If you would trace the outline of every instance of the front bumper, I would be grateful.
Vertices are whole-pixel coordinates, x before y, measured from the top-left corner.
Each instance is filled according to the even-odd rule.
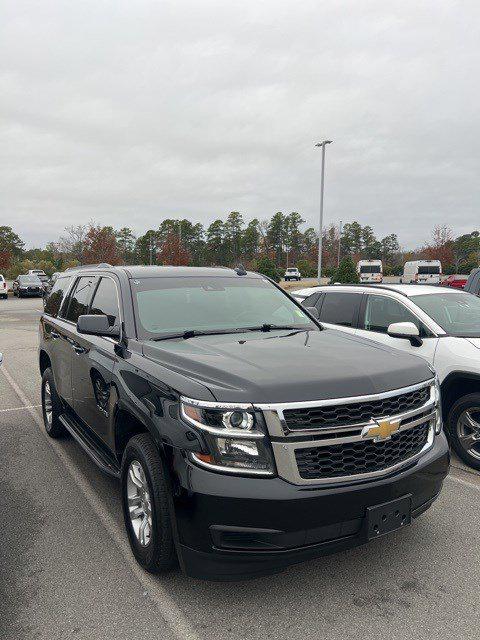
[[[251,578],[277,572],[293,564],[360,545],[367,541],[366,522],[365,516],[367,508],[410,494],[412,498],[412,517],[417,517],[430,506],[439,494],[449,467],[449,451],[445,435],[441,433],[430,450],[412,465],[392,475],[358,484],[322,487],[293,485],[279,478],[253,478],[221,475],[194,466],[178,452],[174,458],[174,471],[178,483],[174,502],[177,548],[181,567],[188,576],[213,580],[237,580]]]

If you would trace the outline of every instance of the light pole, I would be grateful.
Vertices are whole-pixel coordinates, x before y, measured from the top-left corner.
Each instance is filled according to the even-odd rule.
[[[340,264],[341,246],[342,225],[342,221],[340,221],[339,226],[339,235],[338,248],[337,267],[338,268]]]
[[[320,207],[319,231],[318,248],[318,284],[321,285],[321,276],[322,254],[322,243],[323,221],[324,186],[325,162],[325,148],[327,144],[331,144],[333,142],[329,140],[325,140],[315,144],[315,147],[321,147],[322,151],[321,179]]]

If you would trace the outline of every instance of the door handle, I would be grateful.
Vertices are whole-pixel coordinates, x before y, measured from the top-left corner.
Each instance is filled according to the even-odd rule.
[[[53,330],[50,332],[50,336],[54,339],[60,338],[60,334]]]

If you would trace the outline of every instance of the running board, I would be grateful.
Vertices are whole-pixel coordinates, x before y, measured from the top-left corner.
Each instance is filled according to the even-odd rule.
[[[120,477],[120,468],[110,459],[94,445],[93,441],[70,417],[65,414],[61,414],[58,419],[82,448],[84,451],[101,470],[109,475],[119,479]]]

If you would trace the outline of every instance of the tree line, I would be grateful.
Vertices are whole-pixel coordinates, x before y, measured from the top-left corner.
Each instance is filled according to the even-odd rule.
[[[88,224],[68,226],[59,238],[47,244],[45,248],[26,249],[23,241],[10,226],[0,226],[0,272],[10,278],[33,268],[42,268],[49,274],[76,265],[104,262],[111,264],[140,264],[214,266],[235,266],[240,263],[250,269],[266,272],[276,278],[287,266],[296,266],[306,278],[317,274],[318,234],[312,227],[304,229],[304,220],[298,212],[287,214],[278,211],[270,219],[245,221],[242,213],[233,211],[224,219],[216,219],[206,227],[187,219],[166,218],[157,228],[148,229],[143,235],[136,236],[130,227],[115,228],[92,222]],[[440,259],[445,273],[468,273],[479,264],[480,250],[480,232],[475,230],[455,238],[451,229],[446,226],[436,226],[429,241],[415,250],[402,250],[395,232],[379,239],[372,227],[355,221],[344,224],[342,230],[332,224],[324,228],[322,236],[322,275],[332,276],[343,258],[350,258],[355,262],[360,259],[382,259],[386,275],[399,275],[405,261],[415,259]]]

